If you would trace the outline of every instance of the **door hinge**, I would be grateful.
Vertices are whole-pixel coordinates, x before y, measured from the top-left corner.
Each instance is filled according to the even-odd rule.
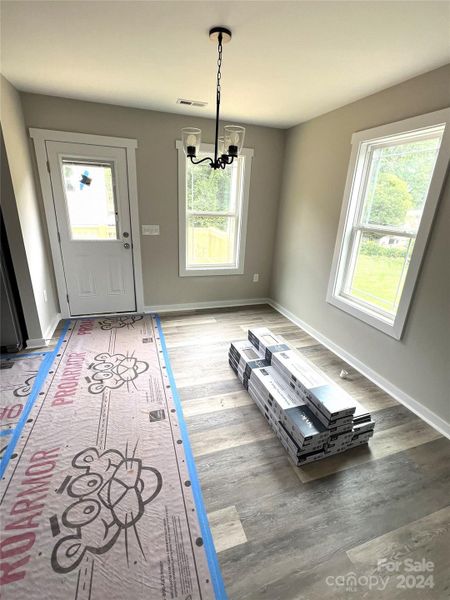
[[[67,303],[69,304],[69,296],[70,295],[66,294]]]
[[[50,173],[50,164],[48,160],[46,162],[48,173]]]
[[[57,234],[58,242],[61,243],[61,239],[59,231],[57,231]]]

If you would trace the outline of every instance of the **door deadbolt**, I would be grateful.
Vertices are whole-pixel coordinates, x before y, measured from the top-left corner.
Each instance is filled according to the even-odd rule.
[[[123,236],[124,238],[128,238],[129,237],[129,233],[125,231],[124,233],[123,231]]]

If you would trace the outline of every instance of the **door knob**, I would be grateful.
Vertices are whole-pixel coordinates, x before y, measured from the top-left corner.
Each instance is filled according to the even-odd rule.
[[[124,245],[123,245],[125,249],[129,249],[130,248],[130,244],[128,243],[124,243]]]

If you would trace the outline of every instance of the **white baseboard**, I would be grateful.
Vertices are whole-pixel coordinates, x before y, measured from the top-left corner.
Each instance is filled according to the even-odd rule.
[[[29,349],[36,349],[45,347],[49,345],[49,341],[44,338],[31,338],[26,340],[26,348]]]
[[[184,311],[192,311],[201,309],[220,308],[234,307],[254,305],[269,304],[269,299],[265,298],[258,298],[254,299],[238,299],[234,300],[212,301],[177,304],[172,304],[149,306],[144,306],[144,313],[162,313]]]
[[[42,348],[48,346],[52,339],[55,331],[62,317],[60,313],[56,313],[44,334],[45,337],[41,338],[31,338],[26,341],[26,347],[30,349]]]
[[[45,339],[49,342],[50,342],[58,325],[62,318],[61,313],[56,313],[53,319],[48,327],[46,332],[45,333]]]
[[[450,439],[450,424],[439,416],[396,386],[377,372],[372,369],[321,333],[303,321],[279,303],[271,299],[267,299],[267,303],[326,347],[357,370],[374,383],[426,422],[444,436]]]

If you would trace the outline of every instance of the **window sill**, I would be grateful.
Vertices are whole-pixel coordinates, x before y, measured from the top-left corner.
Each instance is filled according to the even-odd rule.
[[[327,302],[339,309],[367,324],[398,340],[401,339],[406,315],[401,315],[400,308],[392,321],[385,318],[369,308],[365,309],[343,296],[333,294],[327,296]]]
[[[244,271],[243,267],[222,267],[224,268],[216,267],[212,267],[186,268],[180,267],[179,274],[180,277],[216,276],[233,275],[242,275]]]

